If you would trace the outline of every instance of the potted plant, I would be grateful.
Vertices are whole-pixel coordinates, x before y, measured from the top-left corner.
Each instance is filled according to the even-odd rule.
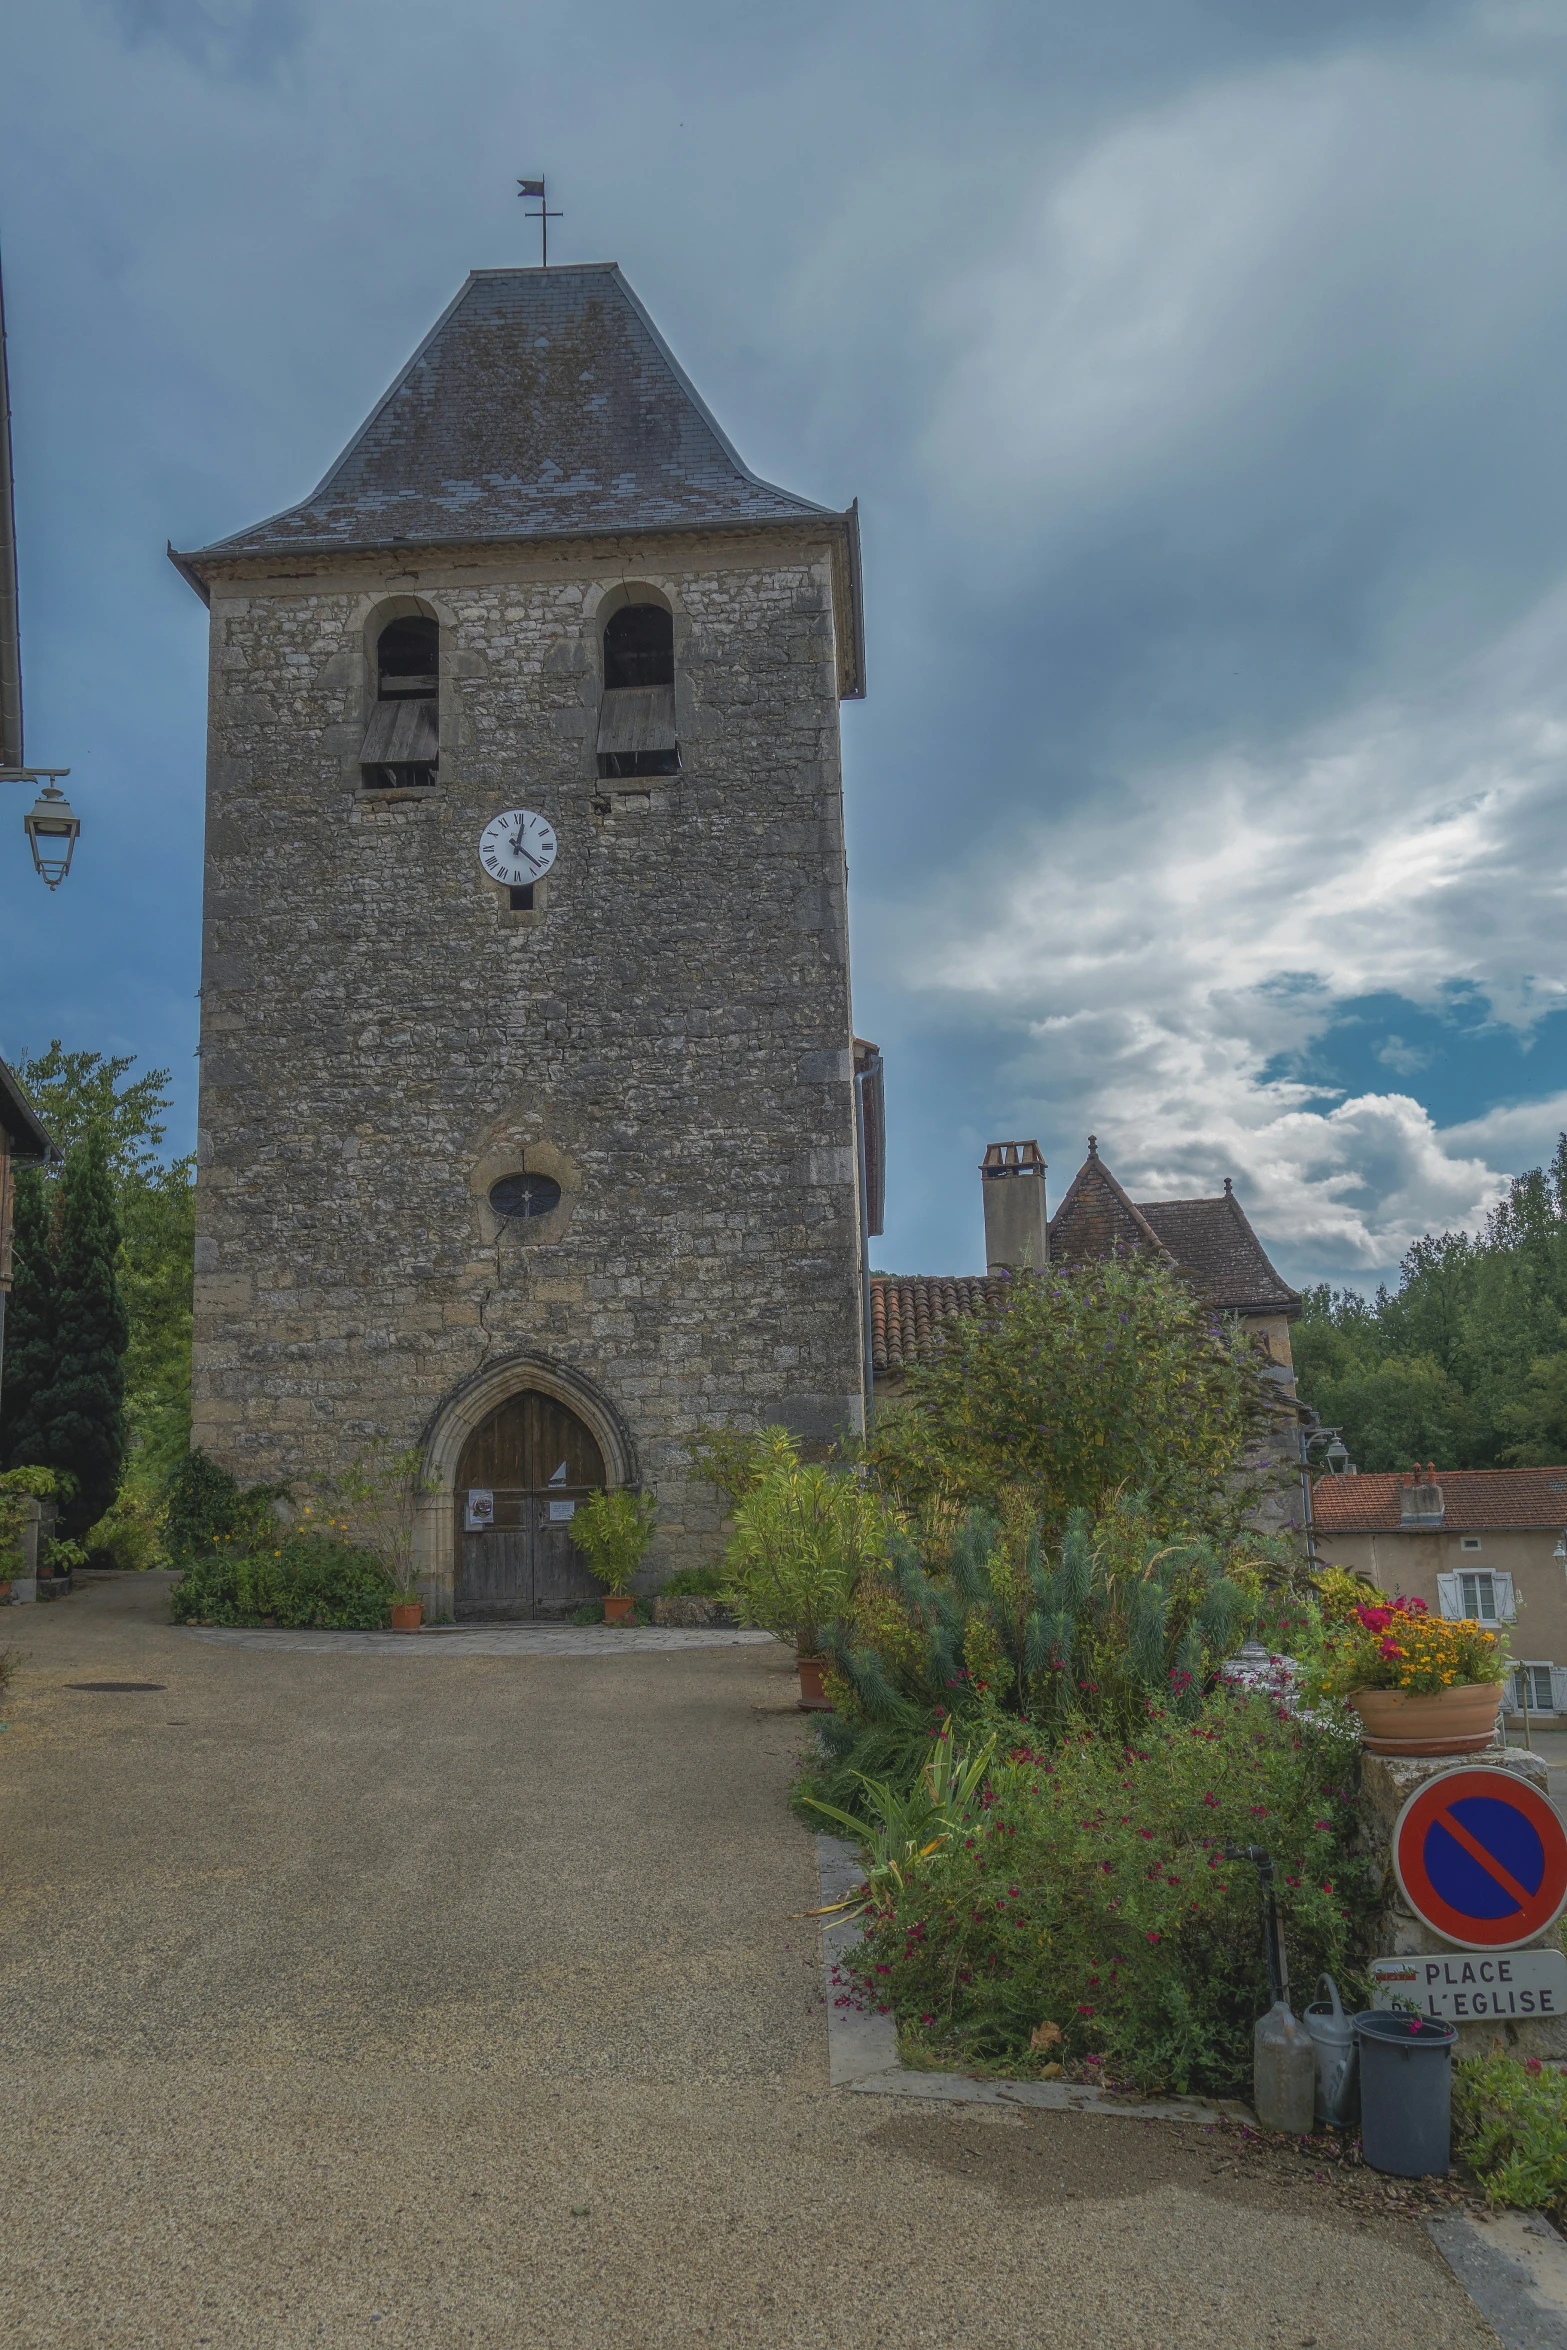
[[[624,1489],[596,1491],[576,1509],[570,1524],[570,1538],[586,1559],[591,1571],[605,1586],[604,1616],[606,1623],[626,1622],[634,1616],[636,1601],[630,1588],[651,1538],[657,1516],[654,1497]]]
[[[1308,1685],[1308,1693],[1342,1697],[1361,1719],[1363,1744],[1371,1752],[1395,1755],[1438,1756],[1476,1752],[1492,1744],[1510,1658],[1503,1640],[1474,1621],[1436,1618],[1418,1597],[1397,1597],[1386,1605],[1360,1604],[1352,1607],[1325,1645],[1322,1662]]]
[[[417,1524],[427,1498],[438,1490],[439,1479],[427,1470],[419,1446],[398,1449],[385,1438],[369,1444],[337,1478],[333,1490],[344,1515],[315,1520],[314,1506],[307,1503],[299,1525],[367,1550],[386,1578],[392,1630],[411,1633],[421,1629],[423,1602],[415,1568]]]
[[[825,1628],[850,1607],[862,1573],[886,1552],[886,1529],[881,1506],[854,1476],[791,1458],[763,1476],[737,1505],[726,1561],[732,1584],[726,1596],[741,1621],[795,1639],[801,1710],[833,1710],[823,1684]]]
[[[423,1597],[416,1585],[392,1580],[389,1592],[389,1601],[391,1628],[396,1632],[417,1632],[422,1623]]]

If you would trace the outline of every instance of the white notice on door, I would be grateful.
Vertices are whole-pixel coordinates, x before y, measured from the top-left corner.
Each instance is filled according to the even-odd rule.
[[[551,1499],[548,1505],[549,1518],[552,1523],[567,1521],[573,1518],[577,1504],[572,1500],[557,1500]]]
[[[465,1526],[468,1531],[483,1530],[492,1527],[494,1519],[494,1495],[491,1489],[468,1489],[466,1499]]]
[[[1371,1965],[1374,2007],[1412,2006],[1429,2016],[1457,2022],[1567,2015],[1567,1957],[1558,1949],[1526,1949],[1491,1955],[1478,1952],[1410,1955],[1375,1959]]]

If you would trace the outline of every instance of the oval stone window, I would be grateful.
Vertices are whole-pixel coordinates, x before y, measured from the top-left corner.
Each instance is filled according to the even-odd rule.
[[[560,1183],[541,1173],[519,1172],[500,1178],[491,1188],[488,1195],[490,1206],[496,1214],[509,1218],[531,1218],[547,1214],[558,1206],[562,1196]]]

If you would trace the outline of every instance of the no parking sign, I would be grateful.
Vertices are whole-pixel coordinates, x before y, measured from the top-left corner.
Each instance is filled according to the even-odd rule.
[[[1405,1804],[1393,1829],[1393,1861],[1398,1884],[1412,1911],[1444,1939],[1466,1949],[1511,1950],[1536,1939],[1567,1906],[1567,1834],[1553,1805],[1529,1783],[1505,1770],[1481,1766],[1446,1772],[1419,1789]]]

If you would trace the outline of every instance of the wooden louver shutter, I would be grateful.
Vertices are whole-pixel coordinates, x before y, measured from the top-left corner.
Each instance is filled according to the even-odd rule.
[[[670,684],[644,687],[606,688],[601,699],[597,745],[600,756],[673,751],[677,746],[674,687]]]
[[[428,699],[399,698],[379,700],[373,707],[359,756],[361,763],[372,765],[435,765],[438,759],[438,738],[435,702]]]

